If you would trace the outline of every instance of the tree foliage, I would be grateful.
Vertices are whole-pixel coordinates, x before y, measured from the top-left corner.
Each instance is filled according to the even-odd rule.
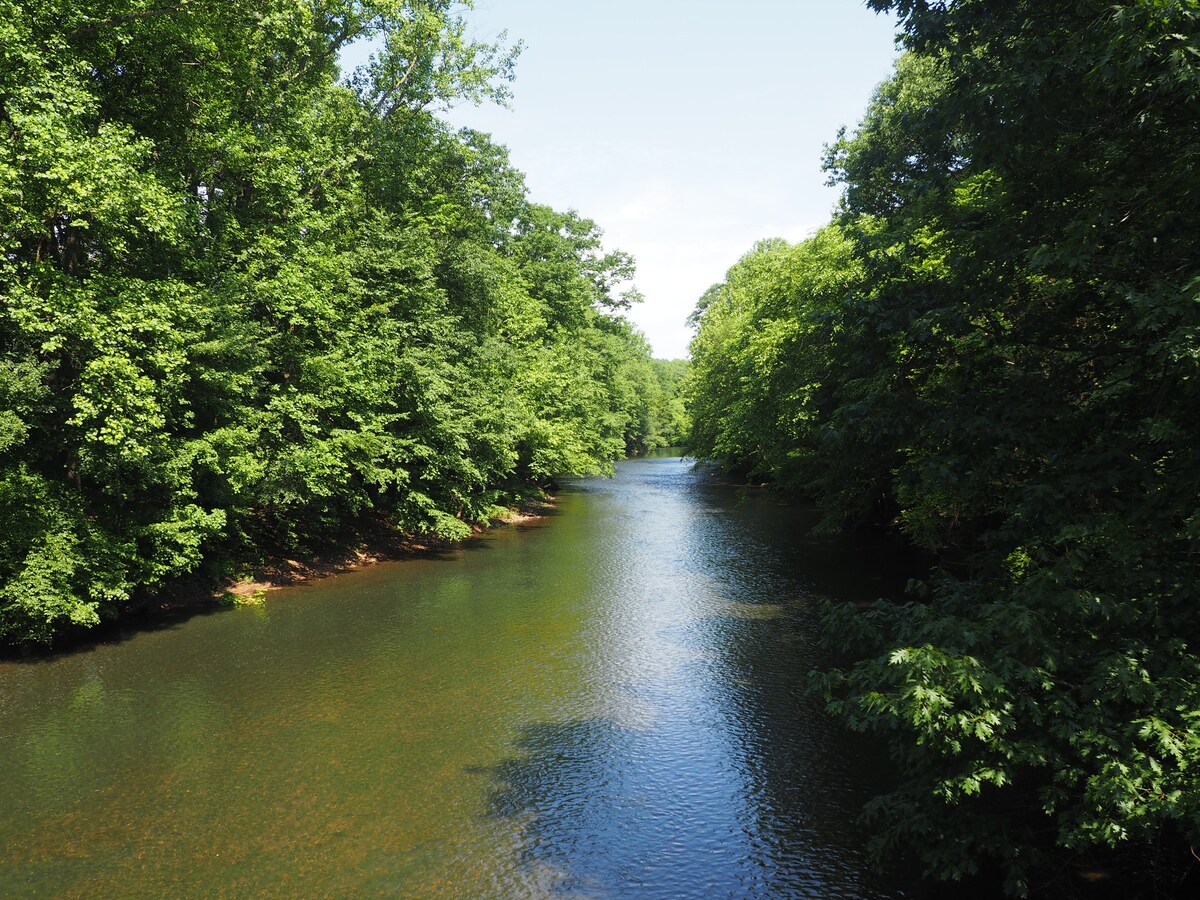
[[[958,878],[996,864],[1015,895],[1050,877],[1061,860],[1107,849],[1134,858],[1162,851],[1157,888],[1167,890],[1192,861],[1186,847],[1199,845],[1200,635],[1195,558],[1199,496],[1197,340],[1200,330],[1200,230],[1200,7],[1194,1],[1109,3],[871,2],[899,13],[907,52],[855,131],[831,145],[826,165],[845,193],[833,227],[798,247],[763,243],[700,301],[692,389],[698,448],[729,465],[820,500],[831,522],[889,521],[939,562],[909,603],[881,603],[868,613],[830,606],[826,622],[830,638],[857,652],[858,662],[825,673],[830,706],[855,728],[884,735],[902,768],[902,783],[871,806],[878,851],[914,850],[938,878]],[[817,263],[826,279],[796,279],[797,261],[814,258],[835,233],[847,247],[843,256]]]
[[[612,459],[659,441],[666,415],[645,342],[619,315],[633,259],[604,249],[595,222],[528,202],[522,177],[486,135],[446,127],[436,112],[453,101],[505,100],[517,48],[468,39],[464,5],[444,0],[266,0],[253,4],[185,0],[156,4],[132,0],[0,0],[0,642],[46,641],[69,626],[90,626],[207,559],[252,557],[262,546],[303,549],[371,517],[398,529],[457,538],[527,484],[545,484],[557,474],[606,471]],[[338,53],[349,41],[377,36],[381,48],[367,65],[340,81]]]

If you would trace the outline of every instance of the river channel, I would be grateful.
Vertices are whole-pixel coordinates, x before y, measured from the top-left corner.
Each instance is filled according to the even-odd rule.
[[[554,514],[529,525],[501,527],[440,556],[384,564],[272,593],[263,605],[190,616],[50,658],[0,662],[0,896],[109,897],[385,896],[448,897],[906,897],[905,884],[869,876],[855,817],[880,766],[870,750],[839,733],[803,693],[816,660],[813,598],[869,599],[898,589],[883,549],[810,538],[810,514],[776,503],[768,494],[722,483],[678,457],[621,462],[614,477],[565,484]]]

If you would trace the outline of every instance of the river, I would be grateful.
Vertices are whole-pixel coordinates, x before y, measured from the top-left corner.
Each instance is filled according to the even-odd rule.
[[[817,655],[812,612],[816,595],[865,600],[898,588],[884,549],[807,537],[811,516],[759,492],[722,483],[677,457],[621,462],[614,477],[565,484],[554,514],[529,525],[503,527],[435,557],[391,562],[272,593],[263,604],[170,620],[51,658],[0,662],[0,895],[74,897],[417,896],[426,897],[905,897],[905,884],[870,877],[854,817],[880,767],[871,750],[840,734],[803,693]]]

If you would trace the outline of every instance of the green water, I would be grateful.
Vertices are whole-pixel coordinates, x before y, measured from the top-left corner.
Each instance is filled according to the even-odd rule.
[[[567,484],[555,514],[533,525],[502,528],[438,558],[390,563],[271,594],[265,605],[194,616],[49,660],[0,662],[0,896],[127,897],[364,896],[497,897],[870,897],[899,895],[896,885],[869,879],[854,821],[873,762],[832,727],[802,693],[815,656],[811,608],[816,592],[862,600],[893,589],[881,551],[808,539],[806,514],[712,479],[677,458],[626,461],[615,477]]]

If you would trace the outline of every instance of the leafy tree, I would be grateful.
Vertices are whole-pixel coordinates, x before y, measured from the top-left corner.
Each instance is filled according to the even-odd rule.
[[[456,539],[522,490],[565,472],[594,472],[647,438],[638,384],[648,384],[649,350],[615,314],[634,265],[626,254],[605,251],[593,221],[529,203],[521,176],[486,135],[449,129],[436,113],[455,101],[505,100],[518,48],[467,39],[466,5],[443,0],[267,0],[253,6],[198,0],[155,6],[132,0],[79,3],[0,1],[0,364],[0,641],[49,640],[63,629],[90,626],[206,562],[249,560],[274,547],[298,550],[350,534],[366,522]],[[382,48],[367,65],[339,83],[338,51],[351,40],[376,36]]]
[[[673,447],[685,445],[691,429],[691,419],[683,393],[685,381],[690,370],[690,361],[685,359],[652,359],[651,363],[659,388],[657,404],[654,412],[661,447]]]
[[[784,317],[817,329],[815,346],[772,355],[765,309],[777,282],[750,280],[752,264],[702,300],[694,392],[697,398],[697,440],[714,456],[822,500],[832,521],[891,521],[939,563],[909,603],[880,603],[870,613],[830,606],[826,623],[830,639],[856,650],[860,661],[830,671],[823,680],[833,707],[852,727],[884,736],[903,771],[897,788],[871,805],[879,851],[914,850],[935,877],[954,879],[997,865],[1014,895],[1045,886],[1064,860],[1107,850],[1126,860],[1130,880],[1168,889],[1197,845],[1198,625],[1192,557],[1200,492],[1195,444],[1196,220],[1188,214],[1200,197],[1197,153],[1200,9],[1195,3],[878,2],[870,5],[899,12],[908,53],[878,92],[857,132],[834,143],[827,164],[846,190],[837,222],[858,272],[820,313]],[[827,353],[808,433],[790,433],[779,423],[776,387],[809,367]]]
[[[698,453],[721,462],[726,468],[756,479],[771,478],[789,490],[804,493],[815,476],[812,463],[830,384],[830,313],[857,275],[848,244],[837,226],[829,226],[812,238],[793,247],[780,239],[761,241],[728,272],[725,281],[709,289],[696,309],[700,329],[691,347],[693,362],[689,378],[689,402],[693,419],[692,446]]]

